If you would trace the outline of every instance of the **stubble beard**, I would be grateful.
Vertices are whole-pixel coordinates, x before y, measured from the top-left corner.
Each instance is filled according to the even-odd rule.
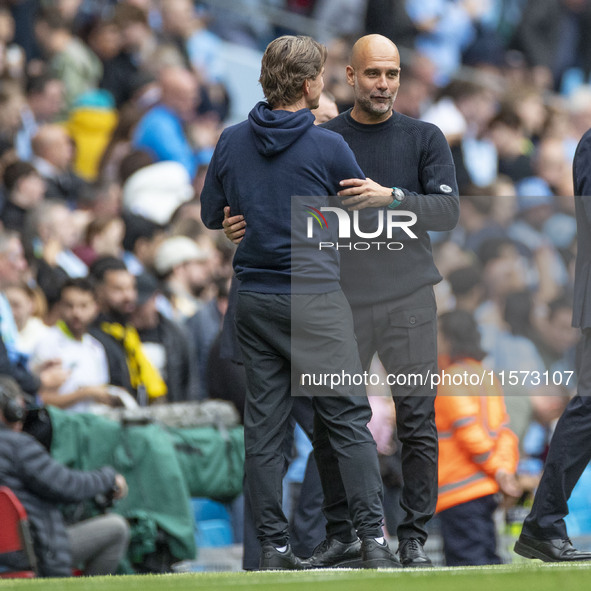
[[[384,103],[377,103],[372,100],[370,96],[366,96],[356,99],[356,103],[371,119],[383,119],[385,116],[390,114],[393,109],[393,105],[396,98],[397,92],[390,96],[388,101]]]

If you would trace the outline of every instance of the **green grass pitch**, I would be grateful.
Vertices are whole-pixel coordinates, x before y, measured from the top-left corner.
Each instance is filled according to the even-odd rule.
[[[175,591],[207,591],[233,589],[240,591],[297,591],[494,591],[576,591],[591,588],[591,564],[552,565],[532,564],[447,569],[441,568],[407,571],[322,570],[309,572],[223,573],[196,573],[153,576],[149,575],[137,576],[24,580],[0,580],[0,591]]]

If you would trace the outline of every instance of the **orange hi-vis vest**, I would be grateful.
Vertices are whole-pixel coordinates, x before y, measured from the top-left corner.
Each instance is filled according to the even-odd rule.
[[[496,378],[478,362],[472,359],[466,359],[451,365],[444,371],[447,375],[439,386],[435,403],[436,421],[439,439],[438,498],[436,510],[441,511],[465,502],[498,492],[499,488],[495,478],[497,470],[502,469],[514,474],[518,461],[518,437],[507,427],[508,419],[501,386]],[[469,381],[463,380],[461,385],[454,385],[453,376],[466,373],[483,376],[482,385],[472,386]],[[461,381],[456,377],[456,384]]]

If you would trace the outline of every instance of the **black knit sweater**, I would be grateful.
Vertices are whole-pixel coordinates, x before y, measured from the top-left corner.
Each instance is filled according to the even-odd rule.
[[[404,297],[424,286],[437,284],[442,279],[434,264],[428,231],[447,231],[455,228],[459,215],[459,199],[454,167],[449,147],[441,131],[434,125],[407,117],[396,112],[385,122],[371,125],[356,123],[349,111],[322,125],[342,135],[351,148],[364,174],[383,186],[397,187],[403,190],[406,197],[399,209],[414,212],[418,219],[412,230],[419,239],[411,239],[401,230],[396,230],[390,239],[384,236],[366,241],[399,242],[403,244],[402,250],[390,250],[385,247],[363,251],[341,250],[341,284],[352,306],[368,305]],[[383,215],[383,209],[368,208],[360,211],[360,225],[366,231],[377,229],[378,215]]]

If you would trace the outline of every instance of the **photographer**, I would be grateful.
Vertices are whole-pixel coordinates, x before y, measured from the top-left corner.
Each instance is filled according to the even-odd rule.
[[[92,471],[79,471],[71,470],[53,460],[44,447],[35,439],[21,430],[26,414],[23,394],[18,385],[12,378],[0,375],[0,485],[10,487],[26,509],[31,527],[39,575],[57,577],[71,576],[72,567],[82,567],[84,575],[102,575],[114,573],[127,548],[129,537],[129,529],[125,520],[117,514],[107,514],[66,527],[58,504],[64,503],[75,503],[101,495],[115,499],[123,498],[128,493],[125,478],[108,466]],[[6,564],[12,568],[25,568],[22,564]]]

